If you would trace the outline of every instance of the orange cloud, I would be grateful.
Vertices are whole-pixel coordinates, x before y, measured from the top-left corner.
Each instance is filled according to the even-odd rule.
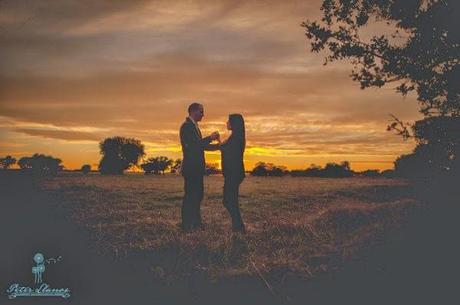
[[[399,154],[410,151],[412,145],[385,131],[390,112],[408,122],[419,118],[414,97],[402,98],[390,88],[362,91],[349,78],[350,66],[346,63],[323,66],[323,56],[310,53],[300,23],[307,18],[318,18],[321,1],[186,1],[130,1],[100,2],[86,1],[46,1],[27,6],[15,1],[1,2],[0,7],[5,13],[0,16],[0,27],[7,29],[0,35],[2,66],[0,74],[0,142],[9,144],[1,147],[0,153],[30,154],[36,152],[45,152],[61,157],[67,167],[79,167],[81,163],[97,163],[99,159],[97,143],[105,137],[117,135],[140,138],[145,144],[148,154],[164,154],[175,158],[180,157],[178,130],[186,115],[186,109],[191,100],[201,100],[205,106],[205,118],[200,124],[204,134],[217,129],[224,133],[228,113],[240,112],[246,118],[248,149],[246,154],[248,165],[263,160],[302,168],[312,163],[324,164],[329,161],[356,160],[359,166],[391,166],[391,161]],[[218,154],[208,154],[211,161],[219,160]],[[75,152],[75,147],[83,147],[84,151]]]

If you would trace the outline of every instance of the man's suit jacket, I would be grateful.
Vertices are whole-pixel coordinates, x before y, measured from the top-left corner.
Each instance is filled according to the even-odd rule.
[[[203,138],[198,127],[187,117],[185,121],[180,128],[180,137],[183,154],[182,166],[181,167],[181,172],[183,176],[205,175],[205,163],[204,150],[218,150],[218,144],[210,144],[212,141],[210,136]]]

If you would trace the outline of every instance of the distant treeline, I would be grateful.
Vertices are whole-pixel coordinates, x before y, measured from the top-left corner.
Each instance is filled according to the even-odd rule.
[[[249,172],[252,176],[267,177],[280,177],[288,175],[295,177],[311,177],[340,178],[356,176],[375,177],[387,177],[387,178],[404,176],[401,171],[387,170],[381,172],[378,170],[368,170],[360,172],[351,170],[349,161],[344,161],[340,164],[334,163],[328,163],[323,167],[312,164],[310,167],[304,170],[289,170],[284,166],[271,163],[262,162],[258,162],[253,169]],[[27,172],[37,175],[44,176],[52,176],[64,169],[61,159],[37,153],[29,157],[23,157],[16,161],[16,159],[10,156],[0,158],[0,165],[3,169],[7,169],[17,163],[21,170]],[[168,172],[173,173],[179,173],[182,162],[181,159],[172,160],[165,156],[146,158],[138,167],[147,175],[153,174],[158,175]],[[217,163],[206,163],[206,175],[220,174],[222,173]],[[80,169],[74,171],[80,171],[85,175],[91,172],[91,165],[85,163]],[[106,172],[98,170],[102,175]]]
[[[60,171],[64,169],[62,165],[62,159],[56,158],[42,154],[35,153],[35,154],[29,157],[23,157],[17,160],[9,155],[3,158],[0,158],[0,165],[2,169],[7,169],[16,163],[22,171],[30,173],[35,175],[46,176],[51,175],[49,176],[55,175]]]
[[[389,178],[398,176],[394,170],[389,170],[381,171],[374,169],[359,172],[351,170],[349,161],[344,161],[339,164],[331,162],[327,164],[323,167],[313,164],[308,168],[304,170],[289,170],[284,166],[280,166],[269,163],[261,162],[257,163],[253,170],[251,171],[251,175],[256,176],[282,176],[289,175],[295,177],[312,177],[335,178],[342,178],[355,176],[376,177],[385,177]]]
[[[379,177],[428,178],[447,174],[456,177],[460,170],[459,159],[459,145],[455,145],[450,141],[445,141],[450,145],[445,149],[438,150],[436,146],[425,144],[417,146],[413,153],[398,157],[394,163],[394,170],[379,171],[374,169],[358,172],[351,170],[350,162],[344,161],[339,164],[331,162],[327,163],[324,167],[313,165],[305,169],[297,170],[289,170],[284,166],[259,161],[249,173],[253,176],[267,177],[272,176],[278,177],[288,175],[295,177],[332,177],[336,178],[356,176]],[[146,158],[143,145],[140,140],[121,137],[112,137],[104,140],[99,143],[100,152],[102,156],[97,169],[100,174],[107,175],[121,175],[127,170],[136,168],[148,175],[151,174],[158,175],[166,172],[179,173],[182,163],[181,159],[174,160],[164,156]],[[37,175],[45,176],[54,175],[64,169],[61,159],[37,153],[31,156],[26,156],[17,160],[9,155],[0,159],[0,167],[6,169],[17,164],[21,170]],[[206,175],[221,174],[218,164],[206,164]],[[86,175],[92,170],[91,165],[85,163],[79,170]],[[448,147],[449,155],[442,154]]]

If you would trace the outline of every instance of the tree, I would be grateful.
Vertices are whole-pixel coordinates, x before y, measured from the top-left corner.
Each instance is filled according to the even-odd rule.
[[[343,169],[347,171],[351,171],[351,169],[350,162],[348,161],[342,161],[340,165]]]
[[[30,157],[23,157],[19,159],[18,164],[21,169],[26,172],[29,172],[36,175],[44,176],[49,175],[53,176],[57,174],[61,170],[63,169],[62,163],[61,159],[52,157],[53,156],[48,156],[41,154],[36,153]]]
[[[332,163],[327,163],[325,167],[322,171],[322,176],[325,177],[338,177],[336,178],[345,177],[349,177],[353,175],[352,171],[350,170],[349,161],[345,161],[340,164]]]
[[[351,177],[354,173],[350,168],[350,161],[344,161],[340,164],[334,163],[333,162],[327,163],[325,167],[323,168],[314,164],[311,164],[310,167],[304,170],[299,170],[291,171],[291,175],[295,177],[327,177],[332,178]]]
[[[87,164],[83,165],[81,168],[81,172],[85,175],[87,175],[91,170],[91,165]]]
[[[430,162],[422,157],[412,153],[410,154],[404,154],[400,156],[396,159],[394,163],[395,169],[395,173],[398,177],[411,178],[425,178],[429,176],[431,172],[431,168]]]
[[[154,158],[148,158],[142,165],[141,163],[141,168],[143,169],[145,174],[148,175],[152,173],[152,172],[157,173],[158,173],[159,169],[158,163],[156,159]]]
[[[386,169],[388,170],[385,170],[381,172],[381,176],[385,177],[386,178],[394,178],[395,176],[395,171],[391,169]]]
[[[164,175],[164,171],[171,167],[174,161],[164,156],[158,156],[160,157],[156,157],[150,158],[140,166],[144,170],[145,174],[151,174],[152,172],[155,174],[160,174],[160,172]]]
[[[351,74],[352,78],[360,83],[362,89],[370,87],[381,87],[389,83],[397,83],[395,90],[405,96],[410,92],[416,92],[423,119],[410,126],[393,116],[393,122],[388,126],[388,130],[394,130],[405,138],[414,137],[419,145],[428,145],[439,152],[444,160],[446,155],[451,155],[451,145],[437,145],[444,140],[438,137],[446,136],[452,138],[459,135],[455,133],[460,115],[460,28],[457,21],[460,10],[460,1],[452,0],[324,0],[321,8],[323,15],[321,22],[309,21],[302,24],[306,31],[306,36],[310,39],[312,52],[319,52],[325,49],[329,51],[324,63],[344,59],[351,60],[354,67]],[[384,22],[392,29],[389,34],[375,35],[368,40],[363,39],[362,31],[366,26],[375,21]],[[419,127],[433,122],[433,118],[438,122],[441,132],[428,139],[429,129]],[[459,160],[458,153],[450,158]],[[438,168],[445,165],[439,164],[433,167]],[[458,147],[452,150],[458,152]]]
[[[251,175],[256,176],[283,176],[287,174],[288,172],[287,168],[284,166],[279,166],[275,165],[272,163],[258,162],[255,166],[251,172]]]
[[[169,169],[173,163],[174,161],[165,156],[160,156],[156,158],[158,163],[159,169],[159,170],[163,175],[165,171],[165,170]]]
[[[399,176],[414,178],[425,178],[448,174],[457,174],[460,170],[460,117],[441,117],[437,116],[424,119],[416,122],[412,127],[413,132],[417,141],[417,145],[412,153],[400,156],[395,162],[395,174]]]
[[[107,138],[99,143],[100,151],[102,158],[98,167],[101,174],[123,174],[124,170],[128,169],[129,167],[137,165],[140,159],[145,155],[144,146],[141,141],[133,138],[118,137]]]
[[[258,162],[255,166],[251,172],[251,175],[256,176],[267,176],[268,174],[268,167],[266,163],[264,162]]]
[[[220,174],[222,173],[220,169],[219,171],[218,164],[219,163],[206,163],[205,170],[206,175]]]
[[[182,163],[182,159],[176,159],[173,163],[171,167],[171,173],[179,173],[181,169]]]
[[[273,176],[280,177],[285,175],[289,173],[286,166],[278,166],[274,165],[268,173],[269,176]]]
[[[365,177],[380,177],[381,175],[380,171],[376,169],[369,169],[364,171],[363,171],[359,173],[361,175]]]
[[[456,0],[348,0],[324,0],[322,5],[323,17],[320,23],[308,21],[301,24],[306,30],[306,36],[310,39],[313,52],[318,52],[326,48],[332,53],[326,57],[326,62],[342,59],[351,59],[354,66],[352,73],[353,80],[360,82],[362,88],[374,86],[381,87],[390,82],[400,82],[395,91],[405,94],[416,90],[423,115],[460,115],[460,98],[458,82],[460,78],[460,36],[460,28],[457,21],[460,10],[460,2]],[[392,26],[392,33],[374,36],[368,41],[363,39],[360,31],[374,20],[383,21]]]
[[[9,155],[5,157],[0,159],[0,166],[4,169],[8,169],[10,166],[15,164],[17,160]]]
[[[440,173],[448,171],[460,172],[460,117],[441,117],[430,117],[416,122],[412,128],[414,136],[418,144],[414,150],[414,154],[423,158],[431,164],[434,172],[438,172]]]
[[[320,177],[322,174],[322,170],[324,170],[320,167],[322,166],[318,166],[314,164],[311,164],[310,167],[305,170],[305,176],[314,177]]]

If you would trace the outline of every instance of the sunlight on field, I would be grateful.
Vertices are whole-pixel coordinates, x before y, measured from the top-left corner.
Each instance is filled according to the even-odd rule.
[[[377,241],[379,236],[391,229],[404,223],[404,217],[410,213],[417,203],[407,182],[389,179],[351,178],[345,179],[249,177],[242,183],[240,200],[242,215],[248,230],[247,236],[232,235],[229,215],[222,204],[223,177],[217,176],[205,177],[205,198],[202,204],[202,214],[208,229],[185,234],[180,232],[177,225],[180,221],[180,208],[183,192],[182,178],[176,175],[150,176],[131,174],[123,176],[100,176],[96,174],[86,176],[77,173],[62,175],[43,183],[42,187],[54,197],[57,204],[66,208],[72,220],[89,230],[98,248],[106,254],[118,257],[142,256],[147,260],[153,273],[159,278],[169,281],[198,272],[213,280],[223,276],[254,275],[259,271],[266,276],[277,278],[286,273],[292,273],[307,277],[340,267],[341,262],[357,255]]]

